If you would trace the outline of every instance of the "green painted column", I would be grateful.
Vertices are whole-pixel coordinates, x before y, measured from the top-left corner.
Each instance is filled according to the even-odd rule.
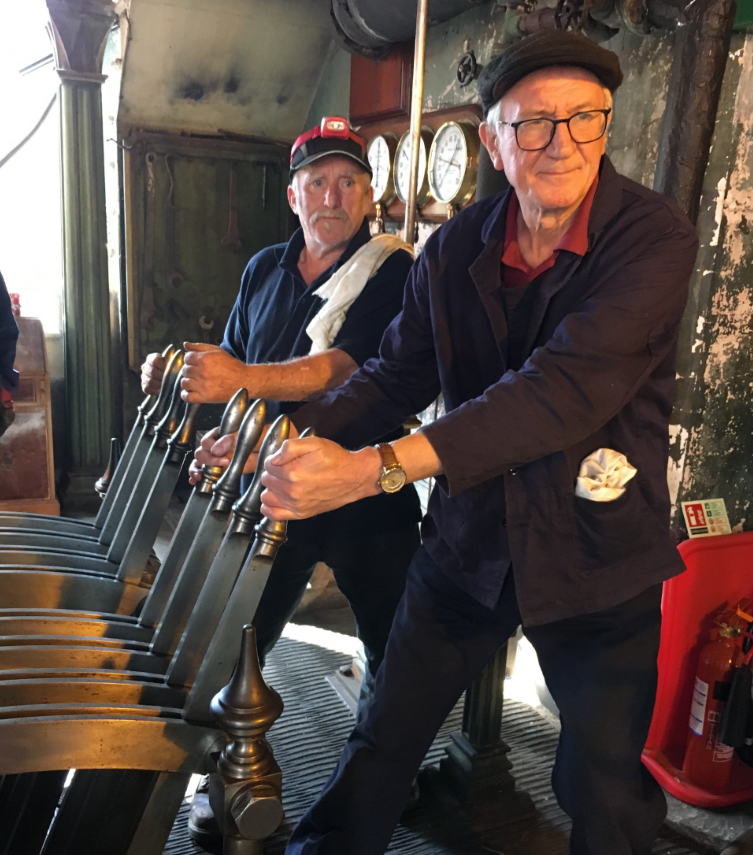
[[[107,466],[113,422],[113,394],[106,236],[102,107],[101,103],[102,59],[107,36],[117,18],[108,0],[47,0],[56,65],[60,80],[62,192],[64,269],[64,332],[67,417],[67,445],[65,505],[68,510],[98,503],[93,485]]]
[[[434,787],[438,785],[450,793],[472,831],[480,833],[523,818],[532,814],[535,810],[533,803],[526,793],[517,790],[511,771],[511,763],[507,756],[510,749],[501,736],[507,645],[504,645],[468,688],[465,697],[462,730],[451,733],[445,756],[440,763],[440,773]],[[450,803],[445,795],[440,793],[440,800]],[[514,636],[507,644],[516,644]]]

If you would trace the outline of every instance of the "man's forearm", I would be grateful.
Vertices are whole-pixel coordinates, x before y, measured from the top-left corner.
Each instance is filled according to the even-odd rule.
[[[358,368],[356,364],[344,351],[334,350],[312,356],[301,357],[285,363],[252,365],[246,366],[246,387],[253,396],[274,400],[299,401],[315,398],[340,385]]]
[[[334,388],[344,382],[358,367],[354,360],[344,351],[334,348],[319,354],[304,357],[280,364],[247,365],[241,360],[219,347],[201,344],[186,343],[187,353],[181,379],[183,399],[191,403],[228,402],[239,388],[245,387],[253,398],[261,397],[276,400],[302,400]]]
[[[392,443],[393,448],[398,461],[406,474],[408,483],[414,482],[442,474],[443,470],[441,462],[429,440],[420,432],[406,436]]]
[[[285,443],[282,449],[266,462],[266,471],[261,480],[266,489],[263,495],[262,514],[276,520],[307,518],[380,493],[379,480],[383,470],[381,455],[377,449],[370,446],[355,452],[349,452],[330,440],[319,438],[310,438]],[[419,433],[399,440],[392,445],[409,483],[442,473],[441,463],[427,438]]]

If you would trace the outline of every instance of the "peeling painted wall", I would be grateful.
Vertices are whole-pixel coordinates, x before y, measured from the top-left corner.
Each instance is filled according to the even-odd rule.
[[[332,40],[328,0],[212,0],[211,4],[197,0],[132,0],[127,4],[128,42],[125,56],[119,125],[124,136],[133,127],[212,134],[223,131],[290,142],[300,133],[319,83]]]
[[[672,62],[672,37],[665,34],[656,34],[643,38],[622,31],[603,45],[619,54],[624,75],[624,83],[615,93],[613,121],[610,128],[607,151],[618,171],[647,186],[652,185],[657,157],[661,122],[664,112]]]
[[[670,469],[680,476],[678,501],[717,497],[724,497],[734,531],[753,530],[753,287],[753,35],[733,37],[698,222],[701,245],[681,338],[678,359],[679,389],[673,420],[681,427],[671,451]],[[674,526],[682,533],[680,514],[675,515]]]

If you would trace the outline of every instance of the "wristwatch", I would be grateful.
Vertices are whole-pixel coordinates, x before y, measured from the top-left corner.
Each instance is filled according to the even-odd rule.
[[[383,466],[383,470],[378,480],[378,484],[384,493],[397,493],[406,483],[407,477],[399,462],[391,445],[386,443],[380,443],[376,447],[380,454]]]

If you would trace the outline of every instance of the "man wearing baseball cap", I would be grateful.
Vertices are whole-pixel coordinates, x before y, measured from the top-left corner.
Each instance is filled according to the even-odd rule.
[[[555,31],[521,40],[489,63],[478,81],[486,119],[479,131],[495,167],[505,172],[512,188],[462,211],[430,237],[409,278],[402,313],[387,330],[378,359],[361,368],[345,385],[294,413],[295,428],[316,427],[318,437],[291,440],[266,464],[262,512],[276,519],[301,519],[432,475],[437,481],[374,690],[323,792],[292,833],[287,855],[378,855],[386,850],[411,782],[439,727],[462,693],[520,623],[536,650],[547,684],[560,710],[562,729],[552,783],[558,801],[572,819],[570,855],[649,855],[666,811],[664,795],[640,762],[655,699],[662,582],[682,571],[683,565],[669,535],[669,498],[666,476],[676,341],[698,243],[692,225],[674,203],[618,174],[605,154],[606,135],[621,74],[617,55],[574,33]],[[409,412],[421,410],[442,392],[446,415],[384,448],[365,446],[374,430],[394,427]]]
[[[222,347],[188,343],[182,378],[183,397],[190,402],[226,402],[242,386],[254,397],[267,398],[269,421],[341,384],[370,358],[376,357],[383,333],[401,308],[405,283],[413,261],[411,248],[391,234],[371,237],[366,216],[372,200],[371,173],[364,142],[341,117],[330,117],[297,139],[292,148],[288,200],[301,225],[287,243],[266,248],[251,259],[243,275],[240,292],[228,322]],[[261,662],[298,606],[317,561],[327,563],[352,607],[368,664],[361,696],[367,696],[383,655],[393,617],[404,588],[407,567],[419,543],[420,505],[413,487],[403,495],[379,495],[289,527],[287,543],[281,548],[254,620]],[[214,845],[219,833],[205,794],[198,793],[189,820],[189,831],[199,844]],[[203,464],[228,466],[233,438],[217,441],[216,430],[205,437],[192,465],[191,478],[194,483]],[[158,390],[165,360],[158,354],[149,355],[141,373],[145,392]],[[376,432],[388,441],[404,435],[400,424]]]

